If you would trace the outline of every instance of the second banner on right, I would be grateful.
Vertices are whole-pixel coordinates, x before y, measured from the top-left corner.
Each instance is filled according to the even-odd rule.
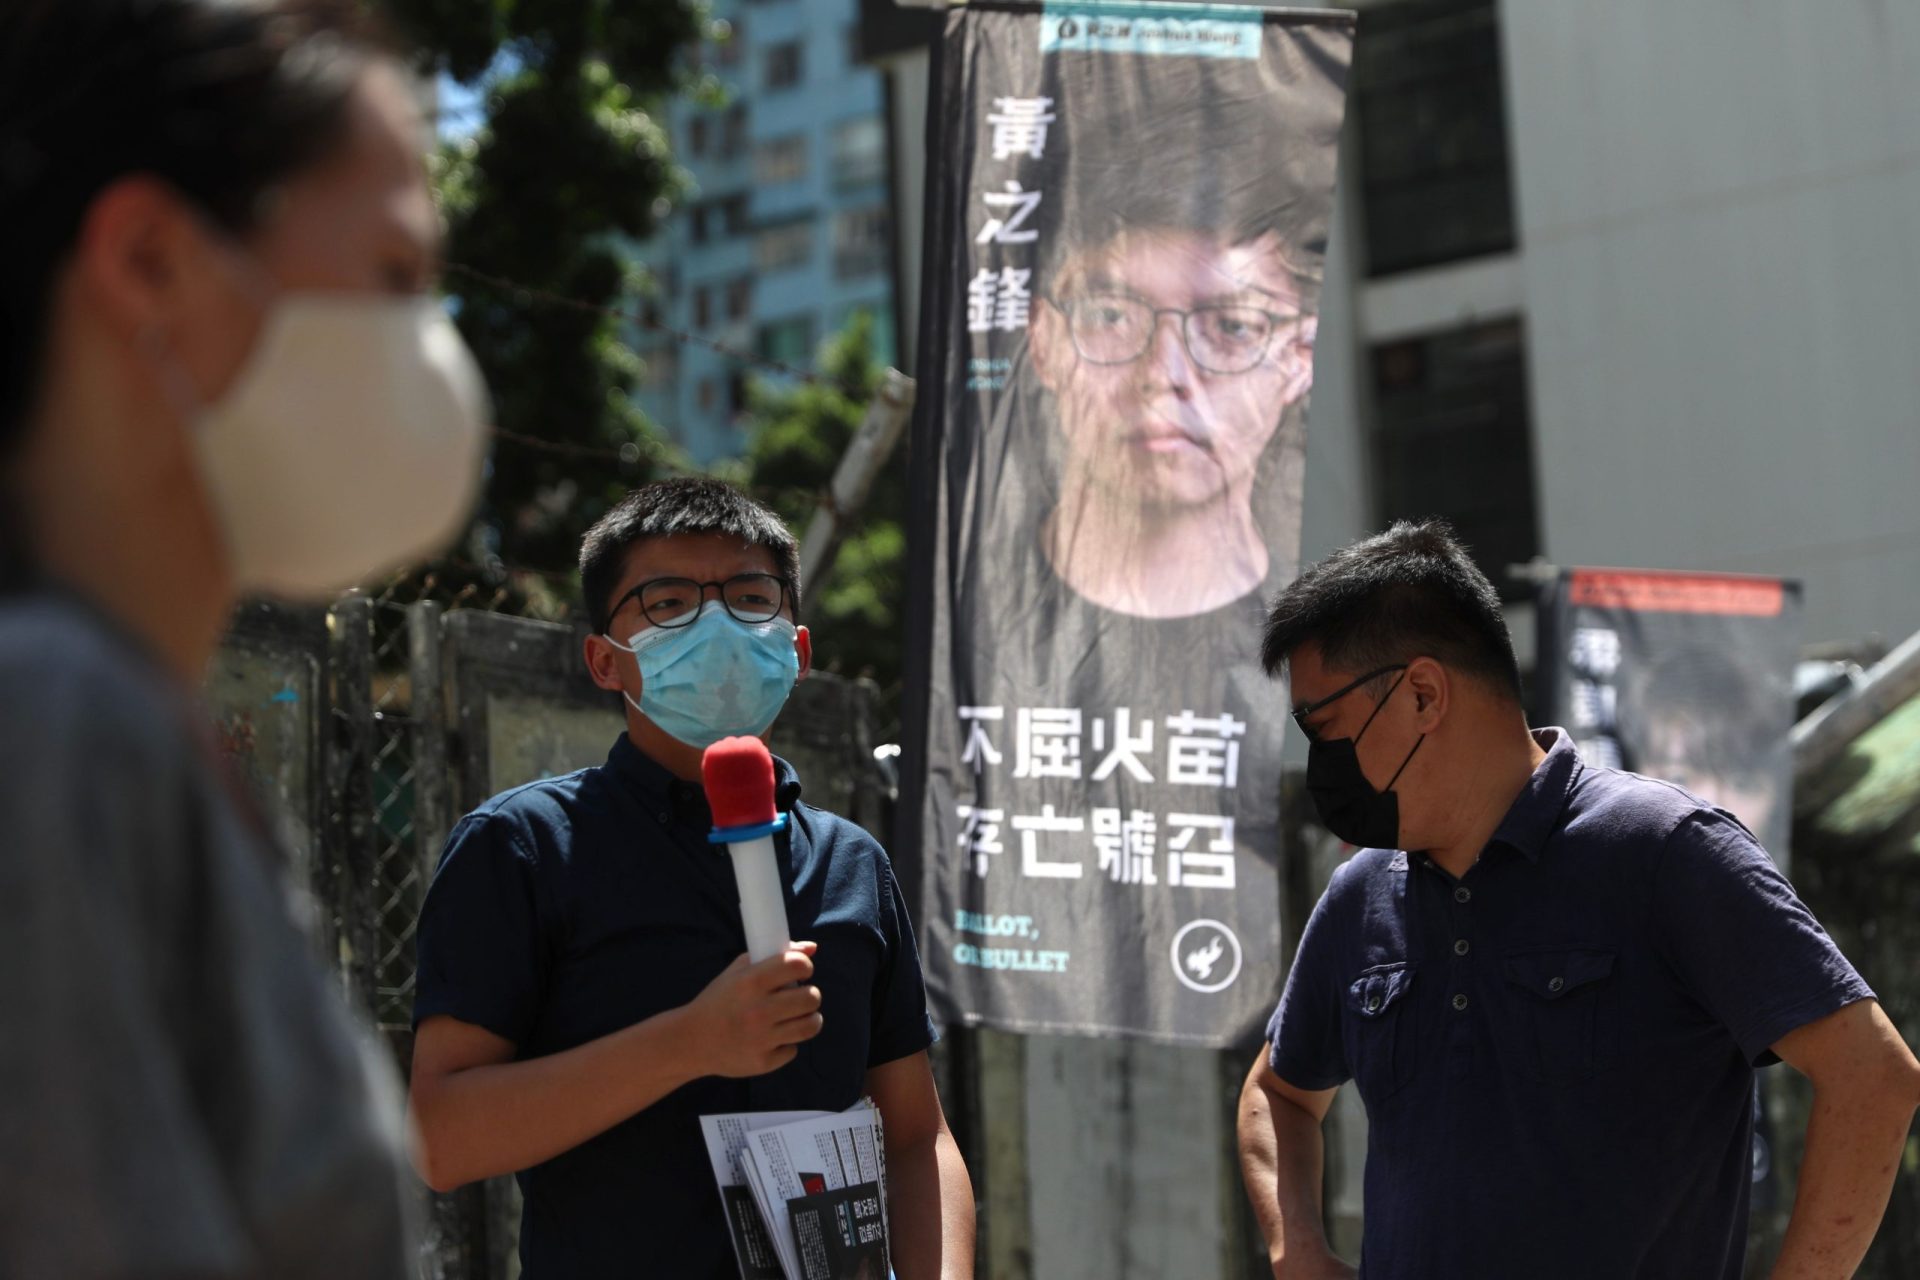
[[[1800,639],[1801,589],[1797,582],[1770,578],[1640,570],[1566,569],[1541,599],[1539,662],[1542,722],[1567,726],[1588,763],[1623,768],[1678,784],[1740,818],[1785,869],[1791,825],[1793,674]]]

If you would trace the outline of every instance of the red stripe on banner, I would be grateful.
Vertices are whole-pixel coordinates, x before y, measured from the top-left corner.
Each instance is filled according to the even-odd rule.
[[[1783,580],[1735,576],[1608,570],[1573,570],[1570,579],[1570,600],[1575,605],[1622,608],[1635,611],[1766,617],[1779,616],[1784,610],[1785,584]]]

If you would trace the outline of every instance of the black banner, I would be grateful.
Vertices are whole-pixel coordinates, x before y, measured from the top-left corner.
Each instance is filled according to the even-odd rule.
[[[1351,15],[1189,6],[975,4],[948,16],[929,131],[928,259],[915,465],[914,703],[907,710],[903,846],[922,851],[921,922],[930,990],[945,1021],[1225,1046],[1247,1040],[1271,1011],[1279,977],[1278,782],[1285,695],[1257,665],[1263,602],[1296,572],[1305,417],[1352,25]]]
[[[1783,868],[1787,865],[1792,767],[1789,737],[1794,717],[1793,672],[1799,645],[1802,594],[1798,583],[1771,578],[1630,570],[1568,569],[1543,593],[1539,616],[1540,719],[1567,727],[1587,761],[1672,781],[1732,813],[1756,835]]]

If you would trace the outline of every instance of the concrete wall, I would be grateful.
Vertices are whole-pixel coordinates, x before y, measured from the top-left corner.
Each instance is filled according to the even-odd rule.
[[[1847,639],[1875,630],[1895,639],[1920,628],[1920,337],[1913,314],[1920,287],[1920,100],[1911,78],[1920,61],[1920,6],[1898,0],[1691,0],[1615,0],[1602,6],[1509,0],[1502,10],[1546,555],[1567,562],[1788,573],[1807,581],[1808,640]]]

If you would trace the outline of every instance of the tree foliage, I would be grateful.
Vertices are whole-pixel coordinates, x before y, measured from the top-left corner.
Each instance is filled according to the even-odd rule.
[[[725,472],[775,508],[798,534],[805,530],[863,416],[883,373],[874,356],[872,318],[858,312],[848,328],[828,341],[822,353],[818,382],[785,387],[757,381],[750,392],[751,443],[745,458]],[[865,508],[854,515],[830,574],[821,585],[808,584],[804,620],[815,635],[816,662],[824,669],[872,677],[891,695],[899,686],[904,635],[906,476],[905,449],[897,449],[878,478]]]
[[[713,96],[716,84],[688,68],[687,51],[719,33],[696,0],[385,0],[385,9],[420,52],[425,69],[480,88],[483,115],[436,156],[435,175],[447,221],[447,287],[459,326],[489,380],[502,437],[497,440],[483,504],[463,557],[435,570],[443,582],[477,574],[498,586],[510,564],[564,572],[572,566],[581,532],[623,493],[675,461],[674,452],[633,405],[630,395],[644,368],[620,338],[620,323],[607,315],[484,283],[481,274],[598,307],[625,308],[645,283],[623,244],[651,236],[686,187],[673,161],[662,106],[674,91]],[[513,436],[549,442],[560,448],[534,448]]]

